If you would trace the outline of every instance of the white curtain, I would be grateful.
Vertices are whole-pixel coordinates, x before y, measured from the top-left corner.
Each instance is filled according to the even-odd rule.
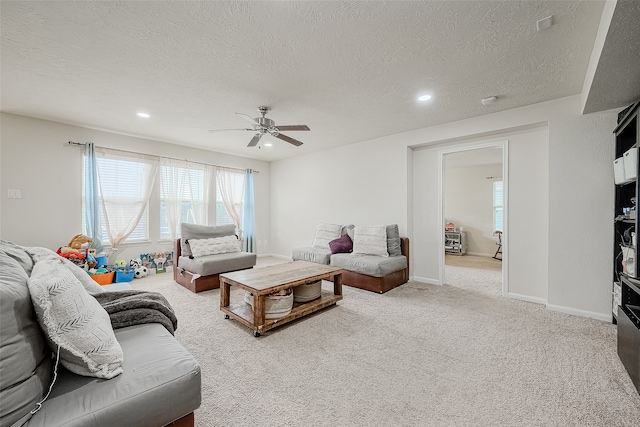
[[[242,239],[241,219],[242,205],[244,190],[245,172],[236,170],[223,168],[216,168],[216,175],[218,187],[220,189],[221,197],[227,213],[235,225],[240,239]]]
[[[179,235],[180,224],[184,222],[204,225],[208,225],[209,205],[212,179],[216,167],[179,160],[161,158],[161,182],[160,186],[161,192],[161,201],[164,205],[166,216],[167,225],[171,240],[175,240]]]
[[[97,161],[97,171],[100,195],[103,205],[104,223],[113,253],[117,251],[119,247],[135,229],[146,209],[158,170],[158,160],[150,157],[128,153],[124,156],[110,151],[107,155],[111,161],[108,168],[102,163]],[[119,185],[101,185],[105,180],[113,184],[114,179]]]

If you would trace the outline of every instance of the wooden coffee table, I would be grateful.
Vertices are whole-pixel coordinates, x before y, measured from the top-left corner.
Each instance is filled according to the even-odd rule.
[[[220,274],[220,310],[225,314],[225,318],[232,318],[242,323],[254,331],[254,336],[258,337],[261,333],[282,325],[331,305],[342,299],[342,269],[330,266],[303,261],[294,261],[286,263]],[[321,297],[305,303],[294,303],[292,311],[286,316],[276,319],[265,319],[265,300],[268,294],[313,282],[319,280],[325,280],[332,281],[334,286],[333,293],[321,290]],[[230,290],[232,285],[250,292],[254,295],[254,308],[242,301],[230,305]]]

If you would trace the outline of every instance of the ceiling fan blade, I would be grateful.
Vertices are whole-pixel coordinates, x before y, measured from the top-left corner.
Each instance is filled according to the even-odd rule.
[[[311,129],[306,125],[284,125],[282,126],[278,125],[277,128],[282,131],[308,131]]]
[[[257,145],[261,138],[263,134],[259,133],[256,133],[250,142],[249,141],[248,147],[253,147]]]
[[[259,123],[253,118],[245,114],[241,113],[235,113],[238,115],[249,122],[253,125],[261,126],[260,125],[260,123]]]
[[[236,128],[234,129],[213,129],[208,131],[210,132],[227,131],[252,131],[253,129],[246,128],[242,129]]]
[[[272,135],[275,136],[275,137],[290,143],[296,146],[299,146],[303,144],[301,141],[295,139],[285,135],[281,134],[276,134],[278,135]]]

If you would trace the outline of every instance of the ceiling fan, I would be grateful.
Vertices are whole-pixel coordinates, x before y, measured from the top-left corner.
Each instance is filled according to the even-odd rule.
[[[257,109],[263,117],[252,118],[248,115],[240,113],[235,113],[252,124],[252,127],[243,129],[224,129],[210,130],[209,132],[232,130],[243,130],[256,132],[247,147],[252,147],[257,145],[262,137],[267,134],[297,146],[304,144],[300,141],[280,133],[282,131],[308,131],[311,129],[306,125],[286,125],[276,126],[274,120],[264,117],[269,110],[268,107],[262,106]]]

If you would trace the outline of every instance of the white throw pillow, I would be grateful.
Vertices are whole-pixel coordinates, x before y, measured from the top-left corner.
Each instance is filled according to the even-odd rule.
[[[377,226],[368,226],[362,227],[356,226],[354,232],[353,253],[373,255],[388,257],[389,255],[387,251],[387,242],[386,225],[379,225]]]
[[[30,294],[39,323],[43,330],[51,348],[55,353],[60,346],[60,362],[69,370],[79,375],[110,379],[122,373],[123,351],[115,337],[108,313],[103,308],[96,299],[87,293],[79,281],[60,259],[45,259],[35,263],[28,285]]]
[[[329,242],[338,238],[341,237],[342,226],[340,225],[325,223],[320,222],[317,226],[315,235],[312,246],[318,248],[330,250]]]
[[[70,270],[81,283],[87,292],[94,294],[101,293],[105,291],[98,283],[91,278],[88,273],[72,262],[49,249],[42,247],[25,247],[25,249],[33,259],[34,263],[46,259],[56,259],[61,260],[64,266]]]
[[[209,255],[240,252],[240,242],[236,236],[227,236],[204,239],[189,239],[189,243],[193,257],[201,257]]]

